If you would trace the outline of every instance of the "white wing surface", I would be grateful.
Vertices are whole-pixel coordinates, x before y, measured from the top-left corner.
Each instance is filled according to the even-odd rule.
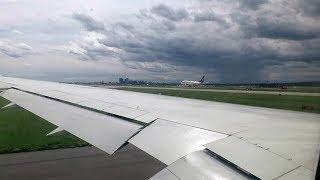
[[[83,139],[110,154],[113,153],[128,141],[169,166],[157,174],[151,179],[243,179],[290,179],[294,177],[300,179],[313,179],[316,171],[319,153],[320,131],[320,114],[297,112],[205,101],[108,89],[67,84],[47,82],[5,77],[0,76],[0,88],[5,91],[0,95],[9,100],[58,126],[60,130],[65,130]]]
[[[14,102],[21,107],[58,126],[61,130],[65,130],[93,144],[93,145],[110,154],[114,152],[122,145],[133,135],[139,131],[142,126],[116,117],[99,113],[63,103],[50,99],[13,89],[5,91],[2,95],[2,97]]]

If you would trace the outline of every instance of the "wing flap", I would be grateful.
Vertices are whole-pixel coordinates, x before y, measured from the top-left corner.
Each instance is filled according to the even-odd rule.
[[[299,165],[280,156],[258,146],[251,144],[246,141],[240,139],[233,136],[228,137],[205,145],[209,150],[224,158],[230,162],[236,165],[245,171],[249,172],[257,177],[261,179],[274,179],[299,167]]]
[[[213,156],[206,150],[194,152],[180,159],[161,171],[149,180],[166,180],[174,176],[178,179],[183,180],[193,180],[198,179],[209,180],[214,180],[218,179],[229,180],[237,179],[239,180],[248,179],[252,179],[248,175],[224,163],[220,160]]]
[[[238,137],[244,139],[252,144],[257,144],[262,147],[282,156],[287,159],[290,159],[295,162],[313,171],[316,171],[317,164],[320,147],[319,145],[320,139],[320,130],[319,121],[315,121],[310,120],[308,125],[303,126],[299,123],[292,122],[288,122],[280,128],[273,125],[271,125],[261,128],[257,128],[235,134]]]
[[[168,165],[179,159],[184,156],[192,152],[204,149],[203,145],[216,140],[227,137],[227,135],[188,126],[164,120],[157,120],[145,128],[135,136],[129,140],[130,143],[136,146],[159,160]]]
[[[314,175],[315,175],[313,172],[303,167],[300,167],[284,175],[277,179],[280,180],[302,180],[300,179],[309,180],[313,180],[315,179]]]
[[[111,116],[95,112],[89,110],[74,106],[50,99],[35,95],[13,89],[9,89],[2,94],[1,96],[15,103],[23,108],[56,125],[61,129],[63,129],[77,136],[106,152],[112,154],[132,136],[139,131],[142,126],[140,125]]]
[[[159,172],[155,175],[148,180],[182,180],[180,179],[175,175],[172,173],[166,168],[164,169],[163,170]]]

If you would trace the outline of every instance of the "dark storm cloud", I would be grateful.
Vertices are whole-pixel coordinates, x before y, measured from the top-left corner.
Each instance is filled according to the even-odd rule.
[[[271,18],[267,18],[261,17],[262,18],[257,18],[256,23],[255,25],[249,26],[246,27],[249,32],[247,33],[255,34],[260,37],[276,39],[300,40],[314,39],[315,38],[319,37],[320,33],[320,28],[316,29],[311,27],[306,27],[306,25],[300,22],[287,20],[285,19],[279,19],[275,17]]]
[[[269,1],[267,0],[239,0],[241,4],[241,7],[248,8],[248,9],[257,10],[259,7],[260,6],[263,4],[267,3]]]
[[[266,1],[246,1],[242,1],[241,7],[231,8],[228,13],[219,13],[206,4],[195,9],[172,8],[162,4],[140,12],[137,19],[123,23],[117,23],[111,24],[102,31],[96,31],[103,34],[104,38],[95,40],[98,47],[87,43],[81,44],[81,53],[88,57],[102,57],[112,54],[118,58],[128,67],[134,69],[143,69],[154,72],[167,72],[180,66],[182,67],[199,68],[206,72],[214,71],[220,80],[226,82],[246,82],[264,80],[265,76],[265,69],[269,67],[281,67],[285,64],[292,61],[310,64],[320,60],[319,45],[319,29],[318,20],[310,16],[297,20],[295,12],[299,12],[296,4],[279,8],[277,4],[271,4]],[[158,63],[167,64],[163,68]],[[254,11],[247,11],[248,7]],[[226,3],[220,1],[216,3]]]
[[[87,15],[83,14],[75,13],[72,15],[72,18],[76,20],[81,23],[86,30],[91,31],[101,31],[105,29],[104,26],[104,24],[95,20],[91,17]]]
[[[299,0],[298,3],[299,1],[298,5],[300,8],[306,15],[311,16],[320,16],[320,1],[318,0]]]
[[[306,16],[300,12],[303,8],[300,1],[283,0],[285,1],[279,1],[279,4],[266,4],[264,8],[251,13],[241,10],[233,12],[231,17],[235,22],[239,24],[243,33],[248,37],[257,37],[273,39],[296,40],[305,40],[318,38],[320,35],[320,26],[318,25],[319,21],[314,17]]]

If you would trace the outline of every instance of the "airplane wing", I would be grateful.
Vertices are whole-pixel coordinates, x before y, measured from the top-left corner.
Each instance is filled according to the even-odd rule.
[[[168,166],[150,179],[155,180],[183,180],[206,179],[314,179],[318,162],[320,146],[320,115],[316,114],[272,109],[190,99],[101,88],[14,78],[0,76],[0,87],[3,91],[0,95],[10,101],[58,126],[58,128],[49,134],[65,130],[79,137],[111,155],[128,142],[134,145],[164,163]]]

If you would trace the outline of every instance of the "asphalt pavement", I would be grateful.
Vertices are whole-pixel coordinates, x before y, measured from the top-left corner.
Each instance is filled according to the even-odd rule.
[[[102,151],[94,147],[86,147],[70,149],[49,150],[45,151],[8,154],[0,155],[0,179],[5,180],[83,180],[141,180],[149,178],[165,167],[164,164],[134,146],[129,144],[114,154],[110,156]]]

